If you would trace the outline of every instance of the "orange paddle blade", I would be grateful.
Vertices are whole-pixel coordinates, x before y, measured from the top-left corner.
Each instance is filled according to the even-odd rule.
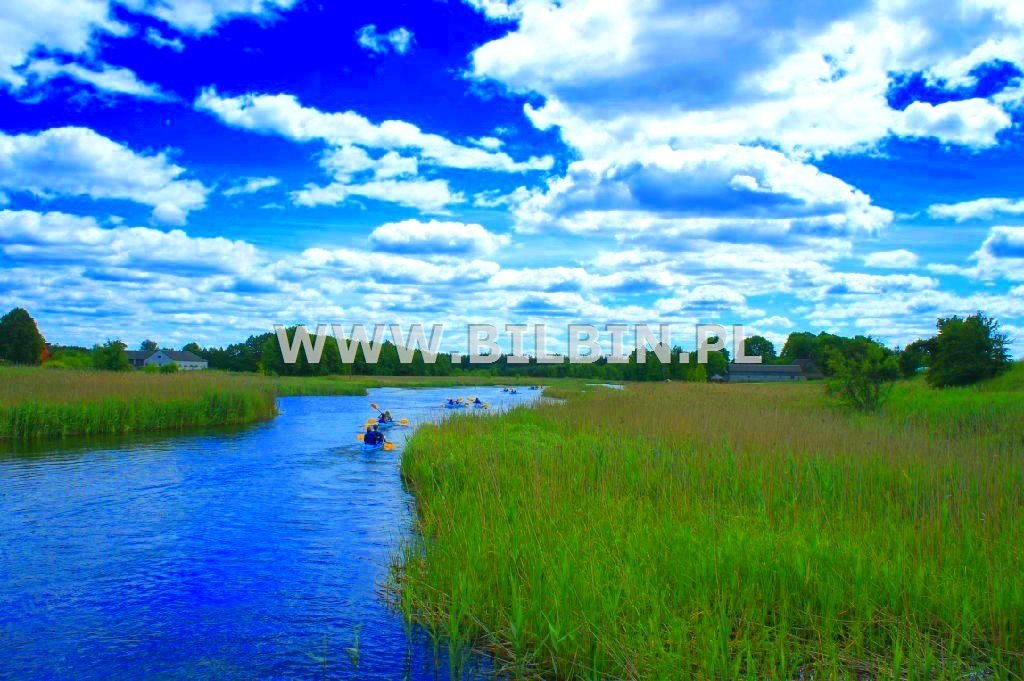
[[[358,434],[357,436],[357,440],[362,441],[364,440],[364,435],[362,434]]]
[[[384,450],[386,451],[390,451],[394,449],[395,447],[396,446],[392,443],[388,442],[384,444]]]

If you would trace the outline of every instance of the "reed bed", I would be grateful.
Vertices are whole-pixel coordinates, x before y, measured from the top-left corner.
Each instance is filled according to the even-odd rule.
[[[222,374],[198,372],[175,374],[125,373],[36,369],[2,369],[0,373],[0,439],[22,440],[77,435],[115,434],[164,430],[181,430],[193,427],[249,423],[271,418],[276,412],[274,387],[270,383],[227,376]]]
[[[928,394],[938,402],[913,410],[899,403],[882,416],[859,417],[821,407],[821,386],[673,384],[638,384],[624,391],[589,391],[561,405],[543,405],[490,419],[454,419],[418,430],[403,455],[403,475],[416,495],[421,538],[396,557],[393,588],[403,610],[451,638],[453,650],[468,643],[489,649],[514,675],[571,678],[826,679],[836,678],[1017,679],[1024,677],[1024,445],[1019,418],[1024,408],[1021,392],[1001,403],[1013,418],[994,419],[979,405],[966,408],[992,430],[974,438],[937,421],[956,412],[956,393]]]

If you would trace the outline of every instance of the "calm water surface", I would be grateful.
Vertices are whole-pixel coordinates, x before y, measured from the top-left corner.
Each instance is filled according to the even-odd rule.
[[[453,675],[446,648],[387,608],[379,592],[390,556],[411,530],[412,505],[398,478],[401,446],[411,429],[392,430],[395,452],[362,453],[355,438],[374,401],[417,424],[451,413],[438,406],[449,394],[475,394],[499,408],[532,400],[537,392],[504,395],[496,388],[465,389],[379,389],[367,397],[282,398],[279,418],[247,429],[168,438],[65,445],[54,451],[0,453],[0,679],[260,678],[441,678],[482,675],[478,660]]]

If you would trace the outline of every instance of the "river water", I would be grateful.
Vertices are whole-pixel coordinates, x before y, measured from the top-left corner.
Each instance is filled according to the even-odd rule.
[[[498,388],[373,390],[369,397],[305,397],[281,399],[278,418],[252,427],[188,435],[78,442],[56,448],[0,453],[0,679],[275,678],[443,679],[484,675],[486,663],[470,656],[453,671],[447,648],[388,608],[380,593],[390,558],[412,530],[412,498],[402,487],[399,474],[400,447],[412,429],[393,429],[394,452],[364,453],[355,437],[376,403],[415,424],[452,414],[439,406],[448,395],[479,395],[497,410],[532,400],[538,393],[502,394]]]

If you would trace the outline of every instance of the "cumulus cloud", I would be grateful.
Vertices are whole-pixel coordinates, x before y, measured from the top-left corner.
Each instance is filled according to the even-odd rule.
[[[392,51],[398,54],[406,54],[411,48],[414,37],[412,32],[404,27],[399,27],[386,33],[380,33],[373,23],[360,28],[356,33],[356,39],[359,45],[368,51],[378,54],[384,54]]]
[[[275,177],[251,177],[244,178],[223,191],[224,196],[229,197],[260,192],[274,187],[280,185],[280,180]]]
[[[71,215],[63,212],[47,212],[0,210],[0,248],[7,259],[40,264],[60,262],[81,266],[89,264],[110,267],[129,267],[136,270],[188,272],[199,273],[230,272],[237,273],[254,269],[258,261],[258,252],[252,244],[221,238],[195,238],[180,230],[162,231],[146,227],[123,227],[105,228],[98,225],[94,218]]]
[[[428,254],[458,256],[477,255],[491,255],[511,242],[507,235],[494,234],[479,224],[431,220],[427,223],[414,219],[404,221],[384,224],[374,229],[369,238],[370,242],[377,250],[403,254]]]
[[[376,125],[356,112],[323,112],[315,108],[303,106],[294,96],[285,94],[272,95],[248,94],[235,97],[222,97],[212,88],[206,88],[195,101],[196,109],[211,113],[227,125],[260,133],[279,135],[299,142],[320,141],[332,146],[358,145],[366,148],[386,150],[416,149],[422,159],[435,165],[452,168],[518,172],[550,169],[554,163],[551,157],[533,158],[518,163],[507,154],[457,144],[439,135],[424,132],[414,125],[404,121],[388,120]]]
[[[338,182],[323,186],[308,184],[304,189],[291,193],[292,198],[295,203],[303,206],[336,205],[353,196],[387,202],[418,209],[425,212],[440,213],[450,204],[462,202],[465,198],[460,194],[451,192],[446,180],[388,180],[372,181],[360,184],[349,184]]]
[[[974,219],[989,219],[999,215],[1024,215],[1024,200],[1017,200],[1005,198],[982,198],[970,201],[948,204],[934,204],[928,208],[928,213],[932,218],[952,219],[958,222],[962,222]]]
[[[592,156],[617,145],[748,143],[768,142],[785,150],[816,155],[871,146],[891,135],[929,136],[948,143],[988,147],[1009,123],[996,104],[982,100],[932,105],[920,102],[901,112],[890,107],[887,97],[894,74],[920,73],[937,82],[965,83],[976,66],[998,59],[1024,64],[1024,19],[997,3],[955,0],[949,11],[938,12],[925,0],[889,4],[860,0],[835,3],[759,4],[705,0],[697,2],[607,2],[535,0],[528,2],[475,4],[490,16],[516,19],[513,31],[480,47],[471,56],[470,75],[522,93],[538,93],[547,99],[542,107],[527,106],[527,112],[538,127],[558,126],[567,142]]]
[[[434,262],[400,255],[380,254],[369,257],[364,253],[349,249],[334,249],[312,248],[303,252],[301,260],[306,267],[352,276],[369,276],[374,280],[382,283],[401,284],[421,283],[426,284],[442,284],[454,282],[481,282],[494,275],[501,268],[497,263],[481,260],[465,260]]]
[[[933,137],[949,143],[954,143],[972,147],[987,147],[995,145],[997,133],[1013,125],[1010,116],[998,106],[983,99],[970,99],[933,105],[925,102],[914,102],[904,110],[894,130],[899,136],[912,137]]]
[[[61,63],[51,59],[33,61],[23,72],[31,76],[34,83],[43,83],[62,76],[90,85],[102,92],[119,95],[124,95],[159,101],[167,101],[175,98],[153,84],[141,81],[134,72],[128,69],[100,63],[96,69],[88,68],[76,63]]]
[[[167,224],[183,224],[189,212],[203,208],[208,190],[199,181],[184,179],[185,169],[171,162],[165,152],[148,155],[140,154],[87,128],[67,127],[50,129],[34,134],[8,135],[0,132],[0,186],[10,191],[24,191],[45,199],[59,195],[88,196],[94,199],[123,199],[154,207],[154,219]]]
[[[26,76],[20,69],[25,66],[32,67],[33,52],[60,53],[77,57],[91,57],[99,35],[125,36],[131,33],[132,28],[118,17],[120,10],[149,15],[180,31],[195,34],[208,33],[221,23],[237,17],[273,18],[277,13],[291,8],[297,0],[163,0],[159,2],[144,0],[7,0],[0,4],[0,82],[16,89],[26,85]],[[105,79],[120,78],[123,82],[127,76],[106,74]],[[166,46],[175,48],[176,42],[166,40]]]
[[[987,237],[979,249],[971,257],[977,261],[976,273],[978,277],[983,279],[1004,278],[1013,281],[1024,281],[1024,227],[998,226],[991,228]]]
[[[345,145],[327,151],[321,156],[320,165],[334,177],[340,181],[348,181],[366,171],[377,179],[385,179],[416,175],[419,171],[417,158],[404,156],[395,151],[390,151],[377,158],[372,158],[361,146]]]
[[[661,233],[674,230],[681,236],[716,236],[724,240],[741,240],[745,236],[777,240],[792,237],[817,237],[876,233],[892,220],[891,212],[873,205],[869,197],[842,181],[774,150],[733,145],[696,150],[677,150],[664,147],[637,154],[623,152],[617,159],[576,161],[570,165],[566,176],[551,181],[546,191],[536,192],[516,208],[519,229],[530,232],[552,224],[577,233],[607,229],[621,232],[654,231]]]
[[[901,249],[875,252],[868,255],[864,258],[865,265],[869,267],[880,268],[905,269],[917,267],[919,259],[917,255],[909,250]]]

